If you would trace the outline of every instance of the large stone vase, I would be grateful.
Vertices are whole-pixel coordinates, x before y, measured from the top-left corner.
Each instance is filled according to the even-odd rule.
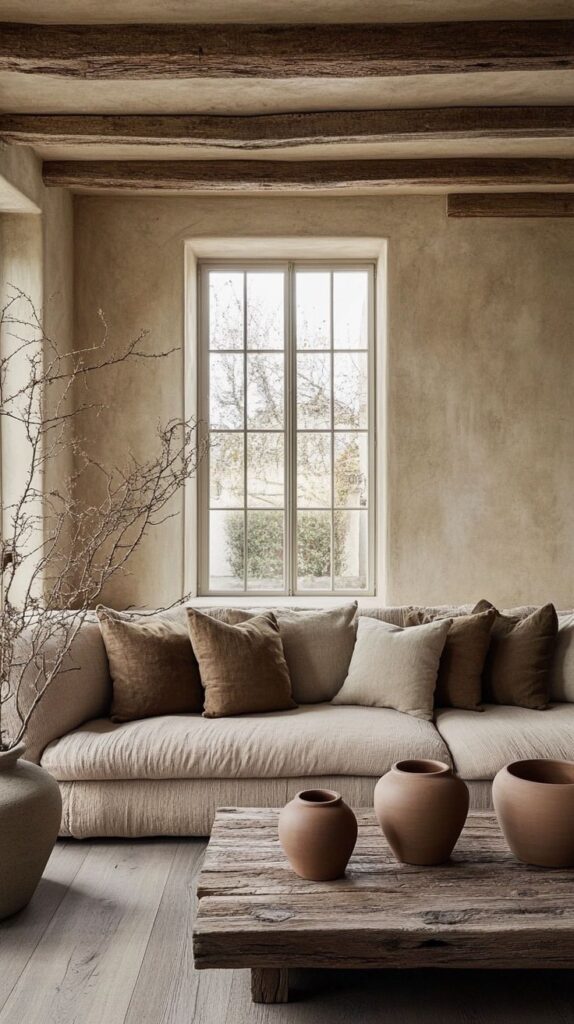
[[[529,864],[552,868],[574,867],[574,762],[546,759],[535,759],[514,762],[499,771],[493,782],[493,802],[502,831],[511,850],[518,859]]]
[[[0,752],[0,920],[10,916],[27,905],[36,889],[56,840],[60,826],[62,805],[59,787],[55,779],[39,766],[20,759],[25,749],[22,744],[6,752]]]
[[[302,878],[317,881],[333,880],[343,876],[357,839],[357,823],[354,813],[335,791],[318,789],[302,791],[282,809],[279,820],[279,840],[294,872]]]
[[[462,830],[468,813],[469,795],[465,783],[454,775],[448,765],[438,761],[426,760],[404,760],[396,763],[388,773],[380,779],[375,788],[374,802],[375,812],[382,830],[398,862],[419,865],[438,865],[448,860]]]

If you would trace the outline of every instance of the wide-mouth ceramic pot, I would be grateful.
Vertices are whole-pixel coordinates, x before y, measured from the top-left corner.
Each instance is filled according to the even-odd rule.
[[[534,759],[518,761],[506,766],[506,771],[514,778],[525,782],[546,785],[569,785],[574,786],[574,762],[549,759]]]
[[[298,792],[294,799],[305,804],[310,804],[314,806],[329,806],[341,801],[341,794],[333,790],[321,789],[311,789]]]
[[[428,776],[434,776],[447,775],[451,774],[451,769],[446,763],[428,759],[408,759],[396,762],[392,767],[392,771],[413,775]]]
[[[526,863],[546,867],[574,867],[574,762],[555,759],[526,759],[509,764],[499,771],[493,782],[493,801],[501,829],[511,850],[518,859]]]

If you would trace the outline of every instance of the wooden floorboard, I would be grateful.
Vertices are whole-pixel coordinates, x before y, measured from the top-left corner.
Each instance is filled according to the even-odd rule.
[[[135,841],[59,842],[43,881],[27,911],[0,925],[0,1024],[351,1024],[574,1024],[574,972],[450,971],[291,971],[289,1004],[281,1005],[252,1004],[249,970],[194,971],[191,954],[191,937],[197,877],[206,845],[201,840],[157,840]]]
[[[0,1024],[113,1024],[123,1024],[176,850],[174,842],[97,843],[92,846],[47,929],[0,1013]]]
[[[195,884],[203,858],[205,843],[197,839],[179,842],[138,976],[124,1024],[167,1024],[172,1021],[193,1020],[190,1009],[196,1001],[199,973],[193,969],[192,932],[196,897]],[[154,976],[154,984],[151,990],[149,982],[150,976]]]
[[[31,903],[25,910],[4,922],[0,927],[0,1009],[4,1006],[23,971],[42,938],[82,865],[88,852],[88,847],[64,841],[58,843],[51,857],[49,868],[41,882]]]

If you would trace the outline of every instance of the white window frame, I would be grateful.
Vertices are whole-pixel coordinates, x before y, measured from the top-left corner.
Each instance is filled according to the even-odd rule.
[[[374,597],[376,593],[377,542],[376,531],[376,362],[376,319],[377,261],[373,259],[237,259],[200,259],[197,265],[198,328],[197,347],[197,387],[196,406],[201,429],[206,437],[209,431],[209,369],[208,286],[210,270],[258,270],[281,269],[285,275],[285,324],[284,347],[285,363],[285,529],[284,539],[285,585],[282,589],[270,590],[241,589],[215,590],[209,588],[209,451],[199,467],[197,492],[197,595],[206,598],[233,598],[239,600],[264,597],[335,598],[345,596],[361,598]],[[296,558],[297,502],[296,497],[296,425],[293,418],[296,405],[295,380],[296,342],[295,335],[295,293],[294,280],[296,271],[305,268],[321,271],[366,269],[369,275],[368,339],[367,344],[368,372],[368,419],[366,432],[368,445],[368,587],[364,589],[298,589]],[[331,400],[331,435],[336,435],[333,419],[334,404]],[[333,295],[331,289],[331,333],[333,329]],[[331,369],[331,394],[333,398],[334,377]],[[331,573],[334,581],[334,561],[332,552]],[[332,346],[329,351],[333,362],[334,350]]]

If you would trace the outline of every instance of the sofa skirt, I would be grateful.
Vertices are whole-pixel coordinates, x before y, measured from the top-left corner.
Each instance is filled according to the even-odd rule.
[[[98,837],[209,836],[216,809],[222,806],[283,806],[299,790],[307,788],[328,788],[337,790],[353,808],[372,806],[374,788],[377,781],[375,777],[313,776],[307,777],[268,779],[201,779],[92,781],[60,782],[63,801],[63,815],[60,836],[81,839]],[[491,781],[473,781],[469,784],[471,809],[482,810],[491,809]]]

